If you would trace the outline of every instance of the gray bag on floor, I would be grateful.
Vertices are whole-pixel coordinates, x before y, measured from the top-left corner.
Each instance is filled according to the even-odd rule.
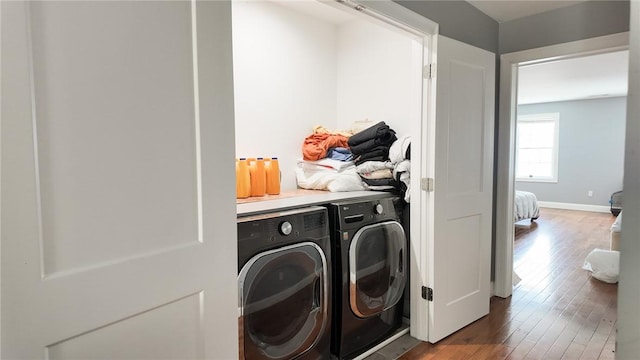
[[[613,215],[616,216],[621,212],[622,208],[622,203],[623,191],[617,191],[612,194],[610,200],[609,199],[610,205],[610,210]]]

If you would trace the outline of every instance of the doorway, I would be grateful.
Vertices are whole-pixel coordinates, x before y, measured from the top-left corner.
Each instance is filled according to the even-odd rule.
[[[629,52],[625,50],[550,61],[531,65],[523,65],[518,68],[518,99],[516,137],[516,190],[532,192],[543,207],[602,212],[609,213],[608,203],[612,193],[622,189],[628,65]]]
[[[494,295],[501,297],[509,297],[513,290],[513,242],[514,238],[513,225],[513,217],[515,182],[515,144],[517,109],[518,67],[525,65],[539,64],[551,61],[624,50],[628,48],[628,32],[600,37],[502,55],[501,60],[499,139],[498,143],[498,169],[497,188],[502,190],[497,192],[496,221],[496,245]]]

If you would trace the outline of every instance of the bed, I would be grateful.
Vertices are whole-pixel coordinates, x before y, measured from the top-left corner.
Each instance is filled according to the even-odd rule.
[[[610,228],[610,250],[614,251],[619,251],[619,246],[621,230],[622,216],[622,211],[620,211],[617,216],[616,219]]]
[[[533,221],[539,218],[539,208],[535,194],[525,191],[515,190],[514,217],[514,223],[522,220],[529,219]]]

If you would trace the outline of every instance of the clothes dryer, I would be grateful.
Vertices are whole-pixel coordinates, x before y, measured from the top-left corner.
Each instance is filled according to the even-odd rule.
[[[238,290],[240,359],[328,359],[330,355],[331,311],[331,259],[327,209],[323,207],[310,207],[297,210],[238,218]]]
[[[402,325],[402,300],[408,266],[406,259],[406,237],[393,201],[398,202],[398,197],[391,196],[373,200],[356,200],[332,203],[328,205],[331,230],[333,263],[333,305],[334,309],[331,352],[340,359],[352,359],[384,340],[394,333]]]

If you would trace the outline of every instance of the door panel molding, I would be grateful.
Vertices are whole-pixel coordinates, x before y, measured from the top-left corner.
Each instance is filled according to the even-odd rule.
[[[237,295],[219,289],[235,289],[237,270],[235,211],[235,198],[231,179],[221,178],[219,173],[232,171],[234,134],[230,6],[228,2],[191,2],[183,3],[142,2],[134,3],[102,2],[1,2],[2,50],[1,199],[2,351],[0,357],[42,359],[50,346],[52,356],[72,342],[78,344],[102,331],[117,331],[124,340],[130,328],[123,325],[136,323],[149,338],[184,330],[195,344],[168,348],[164,356],[178,358],[237,357]],[[150,340],[133,344],[136,357],[157,357],[157,342]],[[53,231],[82,235],[65,247],[52,250],[60,241],[51,242]],[[74,252],[74,258],[51,265],[49,251]],[[65,193],[47,177],[54,172],[64,182]],[[53,19],[57,34],[40,31]],[[41,143],[59,137],[53,152]],[[86,356],[110,357],[96,346],[95,352]],[[72,43],[66,44],[64,30],[74,35]],[[180,319],[170,329],[168,318]],[[196,92],[209,101],[198,103]],[[77,15],[76,23],[63,20]],[[164,32],[168,20],[174,27]],[[57,197],[53,207],[47,197]],[[69,74],[55,72],[64,68]],[[80,242],[91,237],[97,241]]]
[[[73,273],[98,262],[103,266],[166,251],[194,242],[202,242],[202,204],[199,123],[195,106],[198,102],[194,62],[197,51],[193,24],[195,14],[188,3],[172,6],[160,6],[152,16],[173,20],[171,28],[166,28],[167,21],[148,22],[144,31],[129,38],[129,44],[123,45],[114,36],[124,36],[123,23],[145,21],[146,6],[137,4],[125,5],[128,16],[118,16],[114,7],[102,6],[98,14],[90,7],[79,6],[72,14],[65,3],[36,3],[27,3],[27,15],[34,149],[42,269],[43,277]],[[114,61],[109,55],[125,51],[134,53],[134,48],[144,49],[118,63],[105,66],[104,59]],[[154,86],[170,89],[154,93],[141,91],[155,74],[165,70]],[[178,49],[163,50],[167,47],[151,37],[156,34],[175,44],[182,44],[183,52]],[[179,109],[191,119],[193,129],[182,126],[183,118],[175,116]],[[122,190],[134,184],[129,177],[139,180],[134,192],[122,197]],[[138,146],[144,137],[152,138],[162,146]],[[179,169],[183,174],[177,182],[170,175]],[[164,50],[180,54],[171,58],[163,55]],[[145,223],[135,216],[139,213],[147,213]],[[172,103],[189,87],[188,96]],[[90,81],[102,85],[89,92]],[[88,27],[85,32],[69,33],[82,26]],[[99,253],[90,250],[108,242]],[[187,227],[178,225],[187,220],[193,222]],[[155,154],[163,161],[152,160]],[[105,32],[94,36],[98,29]]]
[[[434,191],[427,196],[433,209],[434,219],[427,263],[430,270],[428,286],[433,289],[433,301],[429,302],[429,341],[434,343],[483,316],[489,313],[491,262],[491,240],[493,184],[493,142],[495,63],[495,54],[442,36],[437,36],[436,119],[431,131],[435,132],[434,155]]]

